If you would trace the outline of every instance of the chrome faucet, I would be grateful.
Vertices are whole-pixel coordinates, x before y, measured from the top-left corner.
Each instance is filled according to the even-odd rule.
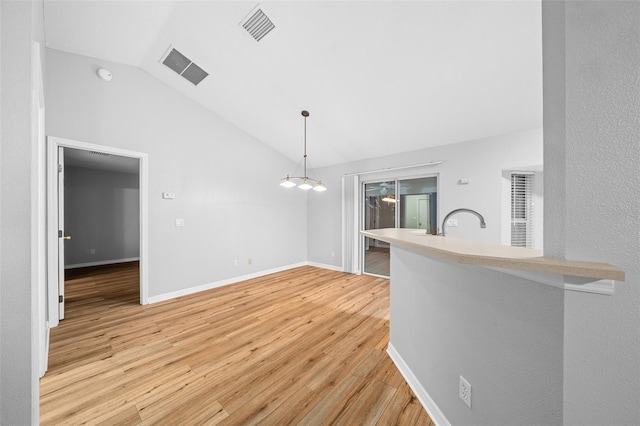
[[[482,228],[486,228],[486,223],[484,217],[479,213],[473,210],[465,208],[460,208],[453,210],[446,215],[443,221],[441,229],[441,234],[439,235],[445,236],[445,226],[448,219],[453,215],[462,212],[466,212],[471,213],[477,216],[480,220],[480,227]]]

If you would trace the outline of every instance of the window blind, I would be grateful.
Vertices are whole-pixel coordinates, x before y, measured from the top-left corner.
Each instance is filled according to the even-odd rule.
[[[512,173],[511,178],[511,246],[519,247],[534,248],[534,211],[533,192],[534,174],[528,173]]]

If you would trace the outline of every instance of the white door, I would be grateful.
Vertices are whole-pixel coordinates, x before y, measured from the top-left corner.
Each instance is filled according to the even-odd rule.
[[[423,197],[419,199],[417,204],[418,210],[417,214],[418,218],[418,229],[424,229],[430,232],[429,227],[430,222],[429,219],[429,201],[428,196],[420,196]]]
[[[64,319],[64,306],[65,308],[64,293],[65,266],[64,247],[65,241],[70,240],[71,236],[66,235],[64,231],[64,151],[64,147],[58,147],[58,159],[57,157],[58,171],[57,187],[58,197],[58,299],[59,307],[58,311],[60,320]]]

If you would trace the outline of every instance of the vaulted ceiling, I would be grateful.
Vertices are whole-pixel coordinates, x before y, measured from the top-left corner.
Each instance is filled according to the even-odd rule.
[[[300,111],[309,109],[308,136],[310,166],[315,167],[542,127],[542,83],[541,16],[540,1],[280,1],[247,2],[243,1],[45,1],[46,42],[48,47],[139,67],[297,162],[302,156],[303,122]],[[197,87],[179,76],[160,61],[172,46],[210,74]],[[261,40],[256,42],[240,24],[258,6],[276,26]]]

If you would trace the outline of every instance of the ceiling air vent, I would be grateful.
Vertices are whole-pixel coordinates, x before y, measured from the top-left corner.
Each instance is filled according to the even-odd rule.
[[[169,53],[162,62],[165,65],[183,77],[194,85],[198,85],[204,78],[208,76],[208,73],[198,66],[185,56],[175,49],[172,48]]]
[[[260,41],[265,35],[275,28],[275,26],[272,22],[261,9],[257,9],[254,13],[250,13],[246,19],[240,23],[247,31],[256,41]]]

